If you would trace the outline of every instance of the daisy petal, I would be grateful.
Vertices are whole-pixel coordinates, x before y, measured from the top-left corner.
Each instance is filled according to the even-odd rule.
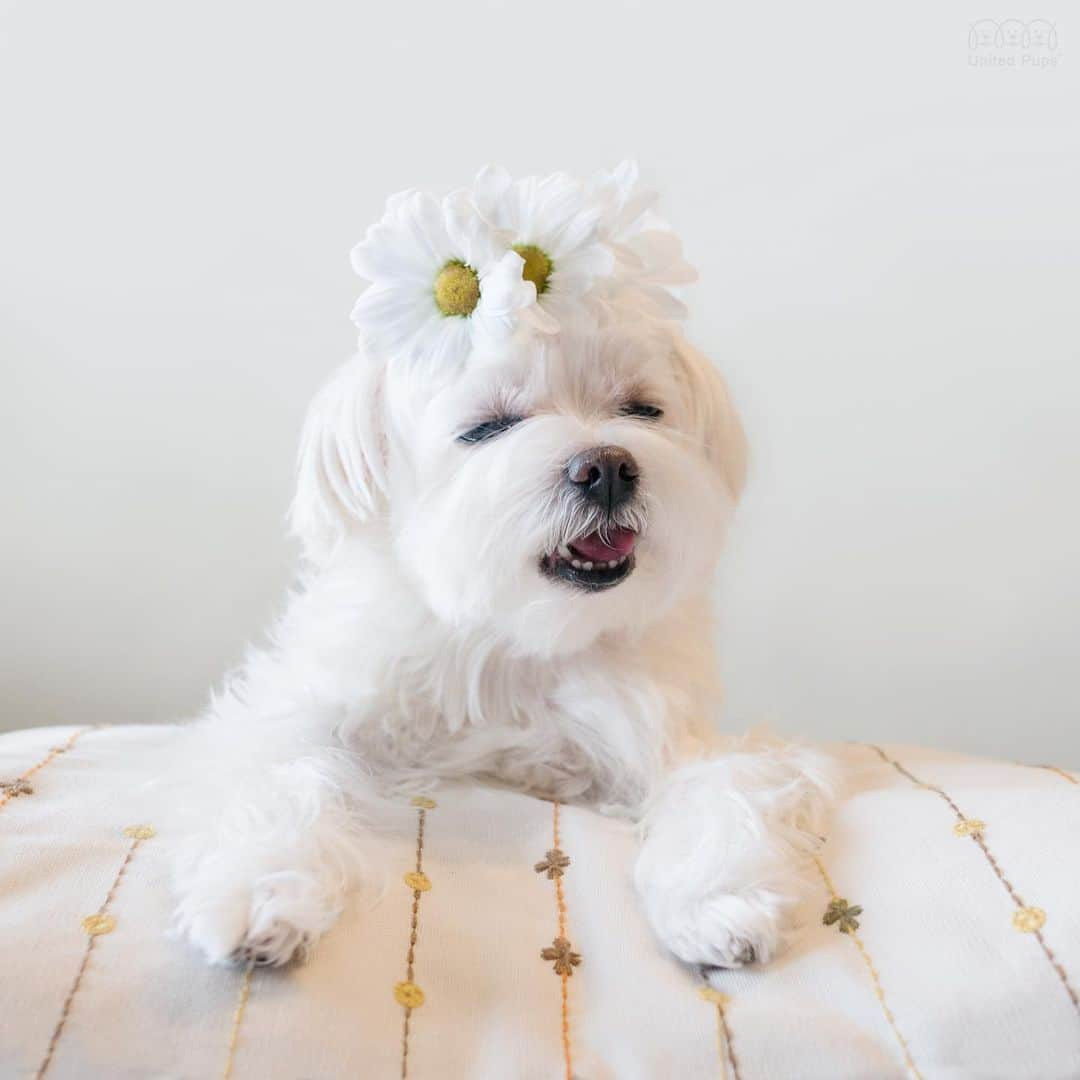
[[[673,285],[693,283],[698,277],[696,270],[684,261],[681,242],[674,233],[656,230],[649,230],[636,237],[631,245],[650,279],[656,283]]]
[[[364,240],[353,248],[351,254],[352,265],[357,274],[373,283],[397,280],[421,280],[430,274],[429,260],[424,258],[424,252],[398,242],[398,231],[382,223],[369,228]]]
[[[477,346],[486,350],[496,348],[507,340],[518,327],[521,313],[536,307],[536,288],[522,277],[523,259],[511,250],[503,256],[481,281],[481,301],[472,319],[474,340]],[[537,325],[530,319],[530,325]]]
[[[483,274],[507,249],[506,244],[500,244],[494,232],[477,220],[477,211],[467,191],[462,190],[453,193],[444,200],[443,207],[445,226],[450,243],[460,260]]]
[[[506,170],[498,166],[486,165],[477,175],[472,186],[472,197],[477,210],[487,223],[494,228],[503,228],[498,219],[499,213],[507,193],[513,182]]]

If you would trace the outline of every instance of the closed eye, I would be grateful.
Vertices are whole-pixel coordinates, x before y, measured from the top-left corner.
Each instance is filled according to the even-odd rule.
[[[630,402],[621,407],[621,414],[628,416],[646,419],[659,419],[663,417],[664,413],[660,407],[644,402]]]
[[[460,434],[457,438],[459,442],[470,444],[482,442],[499,434],[518,424],[523,418],[519,416],[505,416],[487,420]]]

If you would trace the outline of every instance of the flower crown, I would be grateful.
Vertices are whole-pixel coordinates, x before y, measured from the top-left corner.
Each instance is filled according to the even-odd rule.
[[[667,320],[686,316],[685,308],[669,289],[696,280],[696,272],[684,261],[679,241],[652,209],[657,193],[640,188],[637,165],[628,161],[584,184],[562,174],[513,180],[503,169],[488,166],[480,171],[470,188],[458,190],[440,201],[423,192],[411,190],[389,197],[383,217],[352,251],[352,266],[368,283],[351,314],[364,345],[378,354],[424,356],[435,362],[463,360],[475,349],[494,350],[514,336],[557,333],[562,326],[585,316],[602,325],[623,313]]]

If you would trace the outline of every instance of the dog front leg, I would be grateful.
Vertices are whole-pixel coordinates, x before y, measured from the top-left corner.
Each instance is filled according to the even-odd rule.
[[[342,908],[347,891],[363,877],[369,856],[356,819],[357,804],[371,798],[365,776],[329,738],[320,741],[302,720],[257,722],[247,719],[202,721],[189,732],[178,762],[190,778],[175,785],[179,839],[174,862],[175,928],[213,963],[246,962],[280,966],[302,952],[327,930]]]
[[[782,942],[792,912],[806,891],[809,857],[819,844],[830,791],[830,761],[811,749],[769,741],[675,770],[666,779],[643,816],[643,844],[635,867],[635,882],[647,915],[661,941],[680,959],[691,964],[729,968],[770,960]]]

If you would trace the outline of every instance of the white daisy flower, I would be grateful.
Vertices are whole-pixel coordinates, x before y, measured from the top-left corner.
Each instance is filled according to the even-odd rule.
[[[697,281],[697,273],[684,259],[680,242],[667,223],[652,211],[658,194],[641,187],[636,162],[625,161],[611,171],[598,173],[588,185],[590,200],[600,211],[598,234],[615,256],[614,274],[600,284],[595,296],[607,307],[630,303],[649,315],[665,318],[685,318],[687,309],[669,288]]]
[[[523,258],[505,247],[475,211],[464,192],[457,192],[440,202],[423,192],[407,191],[389,198],[382,220],[371,228],[350,254],[355,271],[370,282],[353,308],[352,317],[366,346],[378,353],[426,358],[434,365],[463,361],[473,350],[496,350],[520,327],[522,311],[535,306],[535,289],[522,278]]]
[[[502,168],[488,166],[479,173],[472,188],[472,199],[479,213],[524,260],[524,278],[535,288],[538,310],[530,310],[527,316],[538,330],[554,332],[581,307],[580,301],[598,277],[611,273],[613,256],[596,234],[601,210],[588,204],[582,185],[562,174],[513,180]]]

